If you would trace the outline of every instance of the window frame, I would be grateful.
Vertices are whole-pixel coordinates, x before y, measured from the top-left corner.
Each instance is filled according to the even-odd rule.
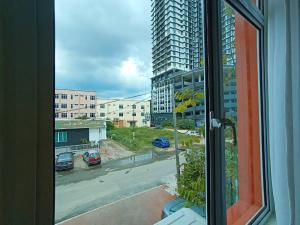
[[[223,118],[224,110],[222,64],[222,39],[221,35],[222,31],[221,22],[221,0],[206,0],[205,3],[205,25],[204,29],[206,54],[205,61],[205,83],[207,104],[206,105],[206,130],[207,134],[206,145],[208,149],[206,155],[207,159],[207,212],[208,224],[226,224],[226,220],[227,216],[226,211],[225,195],[226,191],[225,184],[225,160],[224,145],[223,141],[224,133],[224,129],[210,129],[210,123],[211,117],[218,118]],[[269,216],[272,212],[270,182],[270,173],[268,153],[268,149],[267,90],[267,80],[265,70],[266,57],[264,48],[266,40],[264,22],[264,1],[259,1],[258,7],[247,0],[224,0],[228,4],[238,13],[254,26],[258,31],[258,37],[257,41],[258,47],[258,71],[259,75],[258,79],[259,83],[258,89],[259,89],[260,124],[261,166],[263,207],[248,221],[248,224],[258,224]]]

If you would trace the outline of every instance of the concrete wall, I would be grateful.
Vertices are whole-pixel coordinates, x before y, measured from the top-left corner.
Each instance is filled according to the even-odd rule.
[[[108,138],[107,137],[106,128],[100,128],[99,131],[99,136],[100,140],[104,140]]]
[[[96,143],[100,140],[100,129],[98,128],[94,128],[96,129],[89,129],[89,141],[93,142],[97,142]]]

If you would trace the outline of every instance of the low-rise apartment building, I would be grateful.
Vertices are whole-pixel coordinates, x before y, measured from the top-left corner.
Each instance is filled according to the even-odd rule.
[[[68,90],[70,89],[56,89],[55,92],[55,119],[59,119],[70,120],[80,117],[95,118],[96,116],[96,91]]]
[[[137,127],[150,126],[150,100],[135,100],[113,99],[107,99],[97,98],[96,109],[97,110],[96,117],[102,119],[104,118],[113,122],[116,127],[126,127],[135,126]]]

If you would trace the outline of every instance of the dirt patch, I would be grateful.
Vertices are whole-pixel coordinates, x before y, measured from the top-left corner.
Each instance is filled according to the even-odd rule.
[[[74,169],[86,169],[88,168],[87,164],[83,161],[83,159],[82,155],[76,155],[74,159]]]
[[[134,153],[130,151],[124,146],[110,139],[106,139],[108,140],[104,140],[101,144],[100,150],[102,161],[102,162],[106,162],[110,160],[122,158],[130,156],[134,154]]]

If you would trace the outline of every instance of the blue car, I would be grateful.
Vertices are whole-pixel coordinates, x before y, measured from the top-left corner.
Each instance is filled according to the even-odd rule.
[[[161,218],[163,219],[176,212],[182,208],[183,208],[187,205],[187,201],[186,200],[181,198],[178,198],[174,200],[167,203],[164,207],[162,211],[162,213]],[[206,217],[205,212],[205,207],[191,206],[190,209],[191,209],[198,214],[204,218]]]
[[[153,141],[152,142],[153,145],[160,148],[166,148],[170,147],[170,144],[168,139],[163,137],[159,137],[161,138],[158,138]]]

